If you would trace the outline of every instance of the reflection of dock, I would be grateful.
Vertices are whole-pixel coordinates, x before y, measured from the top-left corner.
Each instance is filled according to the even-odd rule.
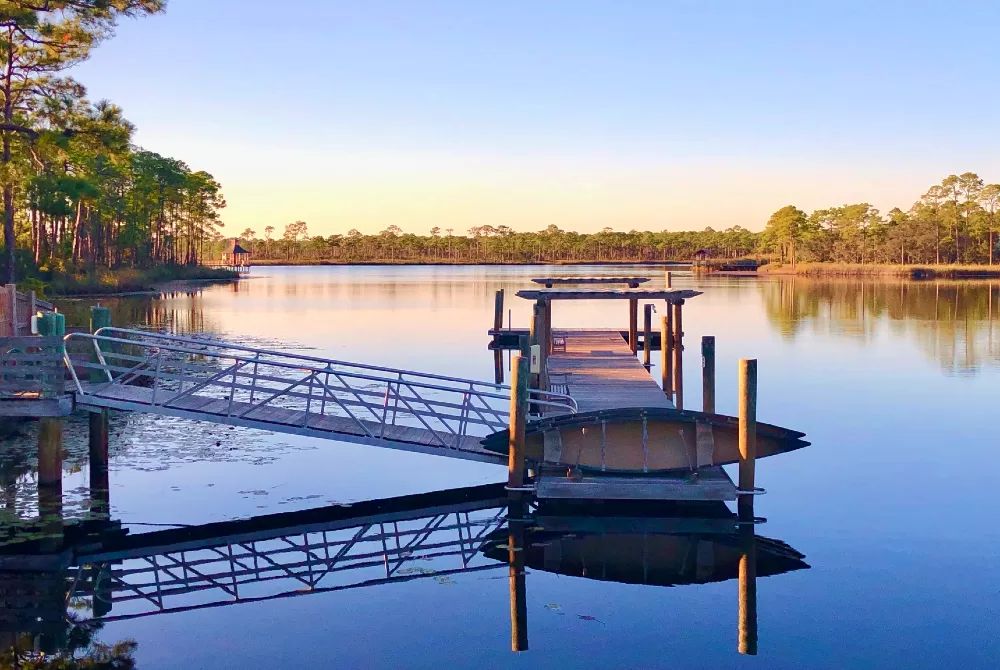
[[[378,500],[126,536],[110,521],[103,533],[94,525],[86,536],[66,532],[66,544],[51,549],[67,556],[67,567],[42,570],[0,570],[0,592],[5,607],[0,629],[5,636],[28,634],[48,636],[48,649],[66,642],[75,626],[339,591],[423,579],[449,583],[464,574],[509,567],[513,650],[528,649],[527,569],[630,584],[681,586],[739,579],[740,651],[754,653],[756,646],[756,578],[807,568],[802,555],[782,542],[756,536],[754,525],[741,524],[722,502],[695,503],[611,504],[598,513],[589,507],[554,507],[552,502],[532,513],[517,493],[509,495],[500,484]],[[27,543],[18,549],[46,556],[44,545]]]

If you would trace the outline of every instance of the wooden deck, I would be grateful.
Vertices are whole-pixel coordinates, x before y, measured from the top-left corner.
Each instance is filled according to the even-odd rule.
[[[552,335],[565,341],[565,350],[555,351],[547,358],[550,390],[567,393],[575,399],[581,412],[610,409],[644,407],[671,408],[675,407],[631,350],[620,332],[615,330],[555,330]],[[736,500],[736,486],[721,467],[702,468],[694,472],[648,475],[610,475],[606,473],[569,477],[563,469],[542,466],[538,474],[536,494],[539,499],[652,500]]]
[[[569,393],[576,401],[580,412],[631,407],[660,407],[673,408],[674,406],[631,351],[627,342],[618,330],[555,330],[554,338],[562,338],[566,344],[565,351],[554,351],[548,358],[549,381],[552,391]]]

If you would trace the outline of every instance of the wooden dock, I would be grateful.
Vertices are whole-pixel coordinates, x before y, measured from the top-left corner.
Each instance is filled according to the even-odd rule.
[[[674,408],[673,404],[632,352],[627,342],[618,330],[555,330],[552,338],[561,344],[547,358],[550,389],[569,394],[577,403],[580,412],[637,407],[654,408]],[[547,467],[543,465],[538,473],[536,495],[541,499],[737,500],[737,487],[721,467],[706,467],[696,471],[672,474],[624,475],[569,473],[563,468]],[[559,447],[546,439],[546,451]]]

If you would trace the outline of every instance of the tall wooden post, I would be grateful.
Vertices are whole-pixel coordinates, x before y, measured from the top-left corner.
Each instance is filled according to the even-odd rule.
[[[528,407],[528,390],[529,362],[526,357],[519,355],[513,358],[512,362],[509,425],[508,484],[510,488],[521,488],[524,484],[525,454],[525,430]]]
[[[703,399],[703,411],[711,414],[715,414],[715,404],[716,392],[715,383],[716,375],[715,352],[715,336],[703,336],[701,345],[702,355],[702,377]]]
[[[669,304],[668,303],[667,315],[661,317],[660,322],[661,352],[660,360],[661,374],[661,385],[664,392],[671,401],[673,397],[672,388],[672,349],[670,345],[672,336]]]
[[[675,404],[678,409],[683,409],[683,329],[682,314],[683,300],[679,300],[673,304],[673,383],[673,389],[675,396]]]
[[[651,348],[652,312],[653,304],[644,304],[644,323],[643,346],[643,363],[647,370],[651,367]]]
[[[741,556],[738,568],[739,591],[738,612],[738,652],[745,655],[757,655],[758,646],[757,601],[756,579],[757,575],[757,557],[754,527],[751,523],[740,526],[741,550]]]
[[[551,301],[545,299],[541,301],[541,331],[539,334],[540,356],[539,364],[540,368],[538,383],[538,388],[544,390],[548,390],[547,360],[551,351],[552,334],[551,333],[551,309],[552,305]]]
[[[637,344],[638,336],[638,300],[630,297],[629,302],[629,342],[632,354],[636,354],[638,350]]]
[[[502,288],[496,291],[495,296],[494,332],[502,330],[503,326],[504,291]]]
[[[525,569],[525,528],[526,504],[521,494],[514,493],[510,496],[508,508],[508,549],[511,634],[511,649],[515,652],[528,651],[527,611]]]
[[[741,359],[739,363],[739,415],[738,434],[740,458],[738,471],[739,489],[743,493],[738,496],[738,513],[740,522],[753,522],[753,494],[755,482],[756,434],[757,374],[757,361],[753,359]]]
[[[532,346],[538,345],[541,349],[540,340],[540,336],[544,329],[543,316],[543,309],[541,303],[536,302],[533,308],[533,314],[529,329],[529,345]],[[530,374],[530,380],[529,384],[530,388],[536,389],[540,388],[540,380],[539,373],[531,373]],[[528,355],[530,356],[530,350]]]
[[[669,271],[665,271],[665,286],[667,290],[672,289],[672,273]]]

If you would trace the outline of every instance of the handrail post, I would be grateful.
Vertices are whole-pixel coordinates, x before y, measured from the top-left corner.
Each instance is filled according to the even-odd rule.
[[[311,409],[311,404],[316,372],[311,372],[309,379],[309,385],[307,393],[307,401],[304,420],[303,427],[308,427],[309,414]]]
[[[156,403],[156,398],[162,361],[163,349],[160,348],[157,355],[157,363],[153,379],[153,386],[150,404],[155,407]]]

